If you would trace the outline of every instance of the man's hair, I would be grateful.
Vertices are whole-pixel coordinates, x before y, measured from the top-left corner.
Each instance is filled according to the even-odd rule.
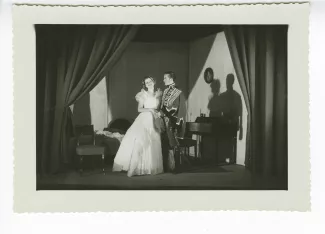
[[[174,72],[170,71],[165,72],[164,74],[169,76],[169,77],[173,79],[174,82],[176,80],[176,76]]]

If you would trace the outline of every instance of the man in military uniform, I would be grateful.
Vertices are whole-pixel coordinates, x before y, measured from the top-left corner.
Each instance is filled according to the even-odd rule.
[[[162,133],[162,146],[164,166],[164,171],[171,171],[175,173],[180,173],[180,156],[179,143],[176,137],[183,136],[185,109],[185,102],[183,94],[181,90],[176,87],[175,83],[176,77],[174,72],[164,72],[164,83],[167,87],[164,91],[162,96],[160,112],[160,116],[162,117],[165,127]]]

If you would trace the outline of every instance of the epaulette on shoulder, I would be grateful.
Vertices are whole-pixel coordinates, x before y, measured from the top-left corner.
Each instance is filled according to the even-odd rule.
[[[175,90],[176,89],[181,92],[183,91],[177,86],[175,86]]]

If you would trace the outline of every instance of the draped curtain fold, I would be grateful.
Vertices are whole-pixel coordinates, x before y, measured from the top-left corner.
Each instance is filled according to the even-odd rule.
[[[287,159],[288,155],[287,148],[287,33],[288,27],[284,25],[242,26],[234,25],[232,26],[225,26],[225,33],[230,52],[232,59],[248,112],[245,165],[256,173],[266,175],[287,176]]]
[[[36,25],[37,55],[37,102],[38,106],[37,115],[37,136],[38,170],[42,173],[54,173],[58,171],[63,163],[69,162],[69,156],[67,153],[67,146],[69,138],[72,133],[71,111],[68,107],[93,89],[105,76],[122,54],[125,49],[137,32],[138,26],[134,25]]]

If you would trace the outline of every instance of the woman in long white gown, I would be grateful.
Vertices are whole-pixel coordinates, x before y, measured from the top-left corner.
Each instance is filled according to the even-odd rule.
[[[127,171],[127,176],[155,174],[163,173],[163,163],[160,132],[155,126],[154,122],[157,115],[157,108],[159,107],[161,92],[160,90],[154,91],[155,81],[152,77],[146,77],[143,82],[143,88],[135,97],[138,103],[138,110],[139,114],[131,126],[126,133],[124,137],[114,160],[113,171]]]

